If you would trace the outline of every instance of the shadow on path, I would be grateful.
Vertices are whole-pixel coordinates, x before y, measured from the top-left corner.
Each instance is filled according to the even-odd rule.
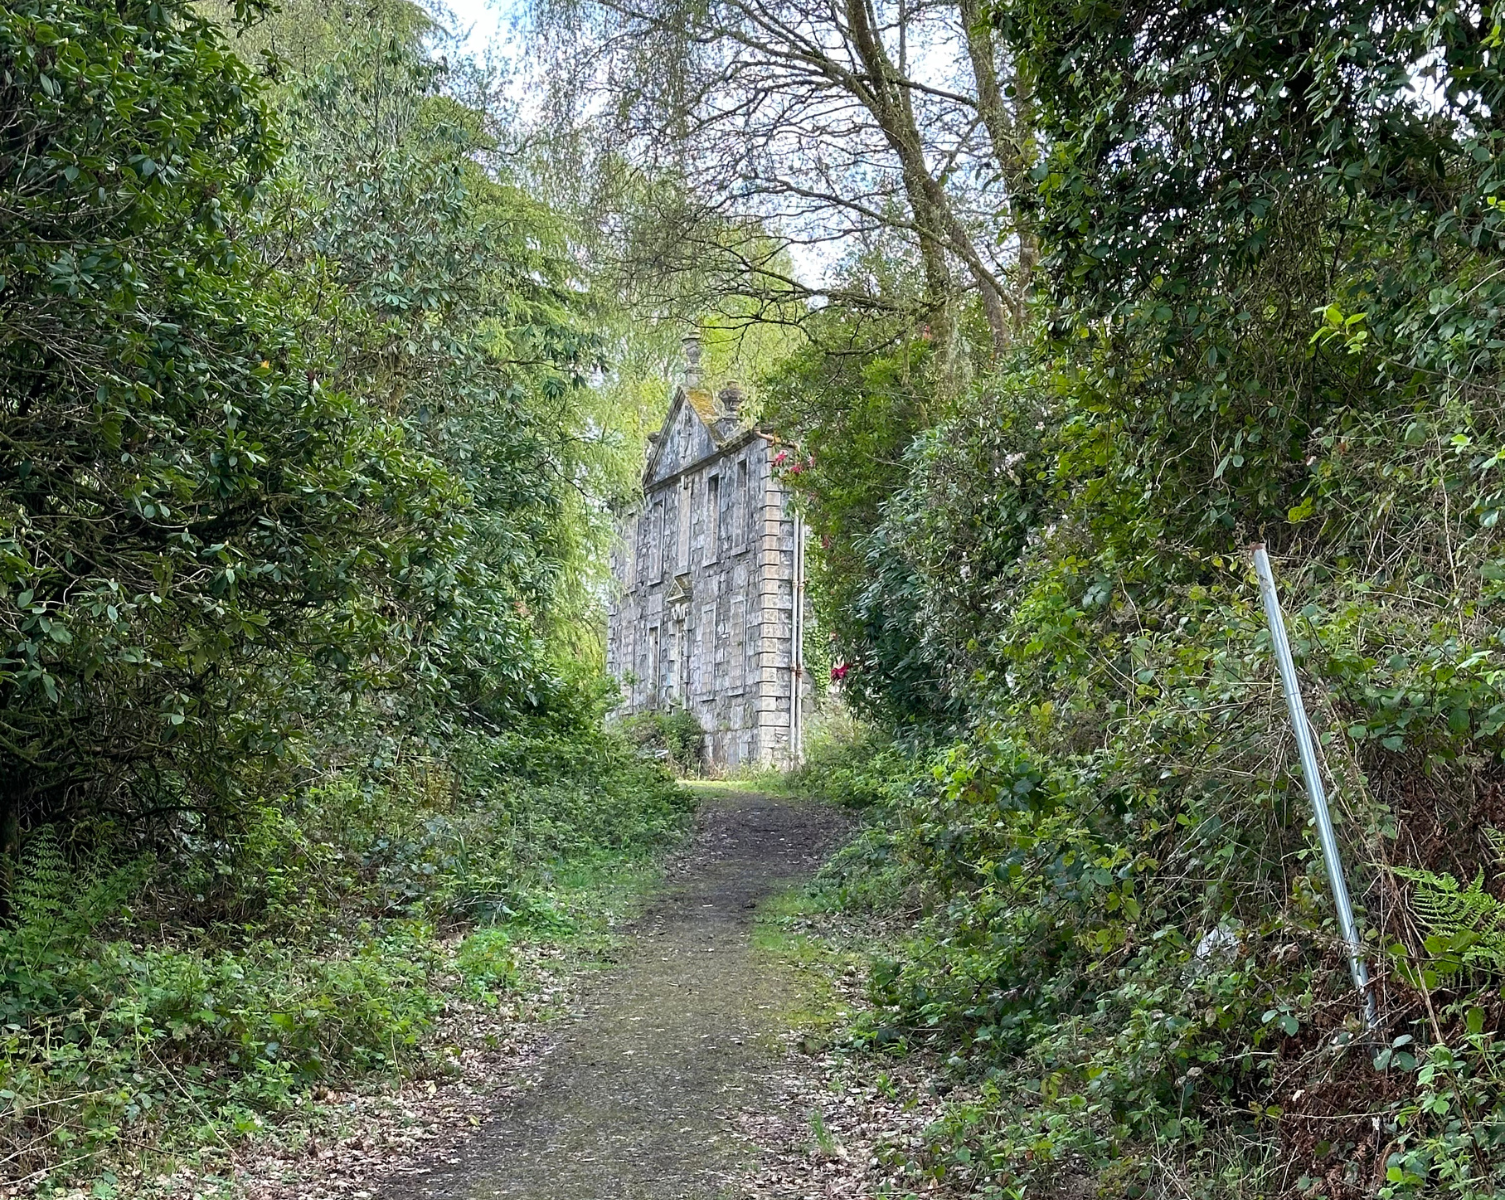
[[[754,1150],[735,1132],[738,1111],[776,1108],[776,1078],[787,1013],[799,1008],[805,992],[795,972],[754,953],[751,936],[757,902],[810,876],[839,839],[846,822],[830,808],[748,793],[722,793],[705,799],[689,853],[665,893],[638,923],[623,966],[606,977],[588,1000],[585,1013],[561,1032],[559,1045],[543,1065],[540,1082],[495,1115],[451,1164],[417,1168],[389,1181],[383,1200],[490,1200],[710,1200],[727,1195],[729,1182],[750,1164]]]

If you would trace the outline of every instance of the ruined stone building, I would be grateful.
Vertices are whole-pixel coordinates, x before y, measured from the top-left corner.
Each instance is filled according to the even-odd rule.
[[[615,585],[608,616],[607,667],[623,689],[618,715],[682,707],[694,714],[706,732],[706,755],[711,768],[732,768],[743,764],[785,766],[800,760],[802,711],[810,696],[801,648],[804,619],[804,529],[773,469],[774,448],[739,412],[741,393],[732,385],[713,395],[700,378],[698,341],[686,342],[688,367],[683,383],[675,390],[661,431],[650,437],[641,504],[622,519],[612,565]]]

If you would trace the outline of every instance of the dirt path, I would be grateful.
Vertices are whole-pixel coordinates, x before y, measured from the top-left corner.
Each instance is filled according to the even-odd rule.
[[[800,1008],[804,996],[797,974],[754,952],[751,935],[756,907],[762,899],[809,876],[839,839],[845,821],[831,809],[748,793],[723,793],[706,799],[690,851],[673,874],[666,893],[638,924],[624,965],[604,979],[544,1065],[539,1084],[499,1111],[452,1162],[414,1168],[382,1189],[384,1200],[490,1200],[711,1200],[729,1195],[730,1181],[748,1169],[754,1149],[736,1131],[738,1114],[773,1108],[787,1014]]]

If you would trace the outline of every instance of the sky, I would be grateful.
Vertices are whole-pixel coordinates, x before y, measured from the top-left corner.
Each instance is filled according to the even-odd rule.
[[[488,47],[503,51],[511,39],[510,22],[515,0],[442,0],[442,6],[448,9],[453,18],[453,31],[461,36],[465,49],[477,58],[483,58]],[[438,7],[426,3],[425,7]]]
[[[521,48],[514,27],[516,17],[527,11],[528,0],[416,0],[457,37],[464,53],[478,62],[485,62],[493,54],[504,60],[518,61]],[[824,278],[843,250],[840,246],[830,243],[811,245],[795,242],[789,249],[797,277],[815,281]],[[509,70],[504,76],[503,90],[526,113],[528,103],[526,77],[521,73]]]

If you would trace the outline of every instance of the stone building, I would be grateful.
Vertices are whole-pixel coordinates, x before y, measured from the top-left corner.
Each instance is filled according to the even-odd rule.
[[[740,413],[741,392],[731,385],[714,394],[701,381],[698,341],[688,338],[686,379],[674,392],[664,425],[650,440],[640,505],[622,519],[611,565],[615,582],[608,615],[607,667],[623,689],[618,715],[682,707],[694,714],[706,732],[707,765],[718,770],[746,764],[788,766],[800,759],[802,714],[810,694],[801,648],[804,619],[804,527],[772,469],[776,449]]]

